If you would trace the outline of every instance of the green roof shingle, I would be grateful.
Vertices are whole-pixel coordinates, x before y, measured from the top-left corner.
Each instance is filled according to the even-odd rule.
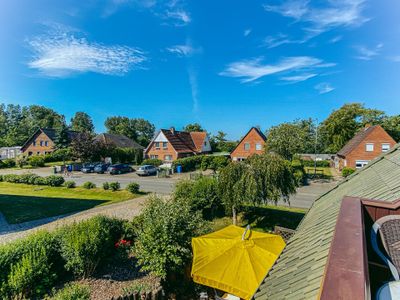
[[[400,149],[398,145],[387,153],[381,156],[362,169],[341,182],[331,190],[316,200],[298,227],[296,232],[290,240],[276,263],[262,283],[254,296],[255,300],[274,299],[316,299],[319,293],[330,248],[341,203],[344,196],[350,196],[363,198],[376,199],[392,202],[400,198]]]

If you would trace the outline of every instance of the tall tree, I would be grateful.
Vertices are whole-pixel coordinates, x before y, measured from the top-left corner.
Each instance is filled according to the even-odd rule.
[[[94,131],[94,127],[93,122],[91,118],[87,113],[83,112],[76,112],[73,118],[71,118],[71,129],[78,132],[86,132],[93,133]]]
[[[217,131],[219,132],[215,135],[211,136],[210,140],[211,148],[212,146],[212,151],[217,152],[230,152],[237,146],[237,142],[235,141],[228,141],[226,138],[226,133],[222,131]]]
[[[54,143],[56,149],[62,149],[66,148],[70,145],[71,139],[70,141],[69,131],[68,133],[69,130],[65,122],[65,120],[60,126],[56,128],[56,131]]]
[[[383,119],[382,124],[382,126],[388,133],[396,142],[400,142],[400,115],[395,115],[397,116],[389,116]]]
[[[136,133],[137,139],[136,141],[140,144],[145,147],[149,144],[154,135],[155,131],[155,126],[147,120],[140,118],[137,119],[133,119],[132,122]]]
[[[183,129],[184,131],[191,132],[201,132],[205,131],[199,123],[190,123],[192,124],[187,124]]]
[[[384,113],[378,110],[365,108],[363,104],[359,103],[349,103],[351,104],[346,104],[337,110],[333,111],[325,121],[321,124],[320,129],[321,137],[323,140],[325,147],[325,151],[329,153],[336,153],[352,138],[359,129],[367,124],[379,124],[385,117]]]

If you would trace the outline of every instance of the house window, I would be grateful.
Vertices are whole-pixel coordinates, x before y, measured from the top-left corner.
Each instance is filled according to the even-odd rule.
[[[43,141],[40,141],[40,146],[43,146]]]
[[[158,149],[160,149],[160,143],[158,142],[155,143],[155,148]]]
[[[36,146],[36,141],[33,141],[33,146]]]
[[[48,146],[48,141],[45,141],[45,146]]]
[[[367,143],[366,146],[366,151],[369,152],[370,152],[374,151],[374,144],[372,143]]]
[[[165,161],[172,161],[172,155],[165,155],[164,158]]]
[[[158,155],[150,155],[150,158],[153,159],[158,159]]]
[[[167,142],[163,142],[163,149],[167,149]]]
[[[356,169],[359,169],[363,167],[368,164],[369,161],[363,160],[357,160],[356,163]]]
[[[382,152],[386,152],[390,150],[390,144],[389,144],[386,143],[382,144]]]
[[[256,150],[261,151],[259,150],[263,150],[262,149],[261,143],[256,143]]]
[[[41,154],[40,151],[37,151],[37,155],[40,155]]]
[[[30,151],[29,151],[28,154],[28,156],[30,156],[34,153]]]
[[[248,150],[246,151],[250,150],[250,143],[245,143],[244,146],[244,150]]]

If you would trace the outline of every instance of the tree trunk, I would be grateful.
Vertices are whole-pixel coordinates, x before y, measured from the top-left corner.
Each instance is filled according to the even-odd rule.
[[[232,209],[232,219],[233,225],[237,225],[237,214],[235,206],[233,206]]]

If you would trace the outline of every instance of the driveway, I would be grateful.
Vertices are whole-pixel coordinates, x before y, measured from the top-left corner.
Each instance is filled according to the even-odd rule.
[[[118,175],[101,174],[91,173],[87,174],[80,172],[75,172],[69,177],[64,177],[66,181],[68,180],[75,181],[78,186],[83,185],[84,182],[90,181],[94,183],[100,188],[104,182],[118,181],[123,189],[129,182],[135,182],[139,184],[142,191],[160,194],[170,194],[173,190],[176,182],[184,176],[176,174],[169,178],[158,178],[155,176],[140,177],[134,173],[130,173]],[[42,176],[48,176],[53,174],[53,168],[40,168],[36,169],[8,169],[0,170],[0,174],[21,174],[30,172]]]

